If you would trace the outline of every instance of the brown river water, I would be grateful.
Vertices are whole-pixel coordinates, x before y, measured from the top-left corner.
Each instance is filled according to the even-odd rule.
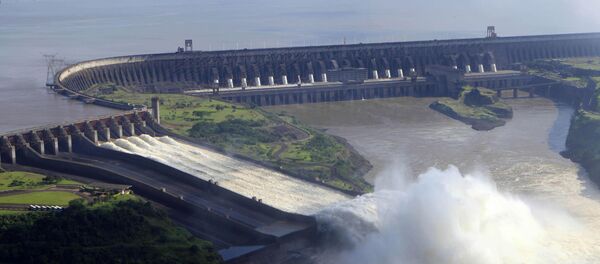
[[[345,138],[365,157],[372,162],[374,168],[365,178],[374,183],[379,175],[391,175],[412,178],[432,167],[444,169],[449,165],[455,165],[462,173],[479,172],[491,176],[500,192],[509,193],[527,201],[531,208],[550,207],[559,213],[546,217],[561,218],[566,215],[570,223],[577,223],[577,231],[548,231],[551,237],[543,243],[554,244],[547,247],[560,252],[561,256],[534,262],[598,263],[600,256],[600,198],[598,187],[590,181],[580,166],[560,156],[559,152],[563,150],[573,109],[569,106],[542,98],[505,100],[514,108],[514,118],[504,126],[485,132],[475,131],[468,126],[427,108],[434,98],[394,98],[389,99],[298,105],[276,106],[267,109],[274,112],[285,112],[298,118],[302,122],[325,130],[329,133]],[[433,263],[430,261],[415,261],[415,263]]]

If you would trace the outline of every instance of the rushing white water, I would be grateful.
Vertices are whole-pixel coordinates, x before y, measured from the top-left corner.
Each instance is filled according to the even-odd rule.
[[[217,181],[218,185],[250,198],[255,197],[264,203],[285,211],[296,213],[311,215],[331,204],[349,199],[349,196],[325,187],[290,177],[275,171],[260,167],[251,163],[231,158],[207,149],[182,143],[167,137],[159,137],[155,138],[148,135],[118,139],[113,142],[103,143],[102,147],[119,151],[140,155],[157,161],[189,173],[206,181],[210,180]]]
[[[593,250],[589,251],[590,245],[579,247],[583,242],[593,243],[595,234],[589,232],[579,222],[562,210],[539,204],[499,191],[492,180],[481,174],[462,175],[456,167],[452,166],[445,170],[431,168],[412,183],[404,185],[402,175],[381,176],[376,183],[376,192],[350,201],[343,202],[324,210],[317,215],[321,223],[325,223],[327,228],[336,230],[345,235],[343,239],[350,240],[356,248],[331,256],[323,257],[322,263],[468,263],[478,264],[515,263],[595,263]]]

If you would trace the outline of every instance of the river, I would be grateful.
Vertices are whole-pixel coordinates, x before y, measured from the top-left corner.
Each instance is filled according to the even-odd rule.
[[[330,133],[345,138],[375,166],[366,178],[377,185],[378,177],[410,178],[401,181],[413,181],[416,176],[425,172],[430,167],[444,169],[449,165],[454,165],[463,173],[478,173],[491,176],[501,193],[508,193],[526,201],[533,211],[549,207],[561,214],[550,214],[552,218],[569,218],[581,228],[576,231],[547,232],[555,236],[561,236],[555,246],[562,255],[568,259],[567,263],[597,263],[600,259],[600,199],[598,187],[589,180],[580,166],[560,156],[559,152],[563,150],[573,108],[541,98],[529,99],[509,99],[505,100],[514,108],[514,118],[505,126],[486,132],[478,132],[461,123],[429,109],[428,105],[435,99],[429,98],[396,98],[390,99],[269,107],[269,111],[286,113],[295,116],[301,122],[324,129]],[[559,263],[558,258],[546,263]]]

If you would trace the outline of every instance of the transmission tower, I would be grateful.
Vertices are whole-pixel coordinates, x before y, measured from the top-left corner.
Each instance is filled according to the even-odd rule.
[[[56,58],[56,54],[45,54],[44,56],[46,60],[47,66],[47,71],[46,86],[50,87],[55,85],[54,82],[54,78],[57,71],[58,70],[64,65],[64,60]]]

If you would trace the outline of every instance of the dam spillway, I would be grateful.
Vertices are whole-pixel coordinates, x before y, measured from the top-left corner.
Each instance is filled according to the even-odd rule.
[[[164,135],[171,135],[155,121],[148,111],[133,111],[118,115],[61,124],[54,124],[0,135],[0,153],[2,164],[10,169],[39,169],[52,173],[63,173],[87,178],[97,181],[130,185],[135,193],[146,199],[162,206],[173,220],[185,227],[196,236],[212,242],[226,263],[245,263],[250,260],[262,263],[285,257],[285,252],[296,250],[311,244],[316,236],[316,219],[313,215],[322,208],[336,202],[347,200],[352,197],[317,184],[306,182],[276,172],[277,168],[272,169],[247,161],[239,161],[211,148],[197,145],[188,139],[172,136],[176,141]]]
[[[191,174],[205,181],[211,181],[229,190],[260,201],[268,205],[287,212],[308,215],[313,215],[328,205],[350,199],[351,197],[342,193],[326,187],[296,179],[275,171],[252,164],[248,162],[235,159],[207,149],[179,142],[169,137],[159,137],[155,138],[148,135],[118,139],[113,142],[102,143],[102,147],[143,156],[173,167]]]

